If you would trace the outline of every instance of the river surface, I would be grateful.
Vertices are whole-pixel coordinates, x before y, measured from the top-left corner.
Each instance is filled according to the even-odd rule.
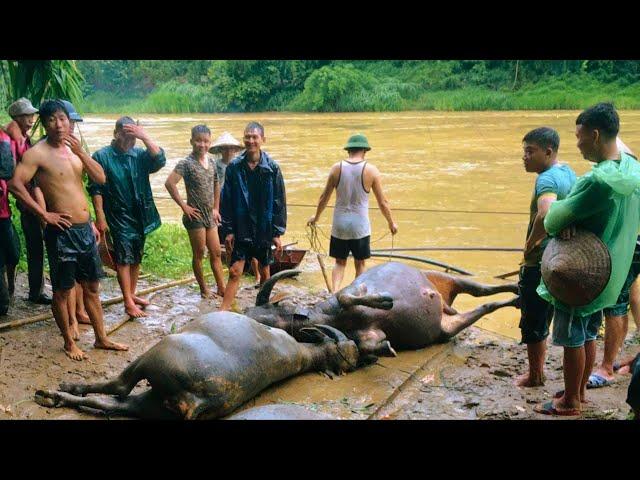
[[[508,112],[427,112],[303,114],[280,113],[241,114],[143,115],[138,118],[154,140],[167,152],[168,164],[151,178],[152,185],[163,223],[179,223],[182,212],[168,196],[163,184],[176,163],[190,152],[190,128],[203,122],[212,129],[214,139],[226,130],[240,140],[244,126],[251,120],[264,124],[266,141],[263,147],[281,165],[286,185],[288,207],[288,229],[282,243],[298,242],[300,248],[309,248],[306,221],[313,214],[331,165],[346,157],[342,147],[351,134],[360,132],[367,136],[372,148],[365,158],[381,170],[384,190],[399,228],[393,243],[384,218],[377,208],[375,197],[371,194],[372,249],[414,247],[522,247],[526,233],[529,206],[535,175],[523,171],[521,138],[530,130],[543,125],[557,128],[561,138],[559,160],[568,163],[580,176],[588,171],[591,164],[583,159],[575,145],[575,121],[578,111],[512,111]],[[502,283],[493,276],[517,270],[521,254],[512,252],[490,252],[431,251],[403,253],[432,259],[468,270],[481,282]],[[111,141],[116,115],[88,115],[79,127],[92,153]],[[519,338],[518,321],[520,313],[511,307],[494,313],[478,322],[478,326],[514,338]],[[640,152],[640,111],[622,111],[620,136],[633,151]],[[333,209],[327,208],[319,223],[322,246],[328,251]],[[483,300],[461,296],[454,305],[461,311],[478,306]],[[318,268],[304,274],[301,280],[316,287],[324,284]],[[354,272],[350,264],[343,286],[352,279]],[[369,265],[387,260],[375,258]],[[415,263],[424,268],[437,268]]]

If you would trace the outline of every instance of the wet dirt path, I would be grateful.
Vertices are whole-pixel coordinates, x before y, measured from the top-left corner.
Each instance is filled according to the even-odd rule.
[[[331,379],[321,373],[307,373],[272,386],[241,407],[237,412],[256,406],[279,403],[300,405],[307,409],[341,419],[532,419],[548,418],[533,412],[533,405],[549,399],[554,392],[562,387],[561,348],[550,347],[546,368],[548,379],[547,386],[534,389],[517,389],[512,382],[525,368],[526,350],[513,339],[472,326],[447,344],[432,346],[418,351],[402,352],[395,358],[382,358],[375,364],[352,373]],[[73,362],[63,354],[61,337],[53,319],[0,332],[0,419],[90,419],[105,418],[67,408],[44,408],[32,401],[36,389],[55,389],[61,381],[84,382],[106,380],[118,374],[132,361],[166,335],[176,331],[199,315],[217,309],[220,300],[201,301],[196,285],[178,287],[150,294],[149,318],[128,322],[112,335],[113,340],[130,344],[129,352],[107,352],[93,348],[93,333],[90,327],[82,327],[80,346],[91,357],[83,362]],[[628,376],[611,387],[589,392],[593,402],[582,418],[625,419],[629,410],[624,401],[629,380]],[[318,299],[319,290],[310,291],[301,280],[290,280],[277,285],[273,294],[284,293],[290,295],[288,301],[311,303]],[[48,307],[32,306],[18,297],[7,321],[48,311]],[[254,303],[256,290],[252,288],[253,277],[245,277],[237,299],[240,310]],[[105,307],[105,322],[108,329],[123,320],[123,304]],[[120,295],[115,279],[109,278],[102,283],[102,299]],[[631,333],[624,348],[624,356],[638,353],[640,347]],[[140,282],[140,289],[164,282],[146,279]],[[26,279],[20,275],[17,292],[24,291]],[[313,270],[314,266],[308,262],[302,265],[303,270]],[[147,388],[143,381],[133,393]],[[599,341],[599,355],[603,347]]]

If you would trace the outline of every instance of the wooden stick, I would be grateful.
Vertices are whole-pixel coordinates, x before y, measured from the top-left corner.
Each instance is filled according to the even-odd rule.
[[[4,323],[0,323],[0,331],[9,329],[53,318],[53,314],[49,312],[32,317]],[[189,278],[170,282],[142,290],[137,292],[138,295],[145,295],[156,291],[196,282],[195,277],[191,277]],[[101,302],[103,307],[119,303],[124,300],[123,296],[112,298]]]
[[[333,293],[326,270],[323,259],[322,258],[320,254],[318,252],[317,257],[318,261],[320,265],[323,276],[329,293]]]
[[[124,318],[107,332],[107,336],[111,335],[114,332],[127,323],[132,320],[134,320],[134,317],[130,317],[127,313]],[[150,295],[149,300],[150,300],[154,297],[157,292],[157,291]]]
[[[517,271],[510,272],[503,274],[495,276],[494,278],[503,279],[519,274],[519,270],[515,270]]]
[[[106,332],[107,336],[111,335],[111,334],[117,330],[125,324],[134,318],[126,314],[120,322],[119,322],[113,327]]]

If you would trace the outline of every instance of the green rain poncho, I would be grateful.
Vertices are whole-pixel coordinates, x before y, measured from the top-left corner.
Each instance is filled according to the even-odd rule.
[[[629,272],[640,225],[640,163],[633,157],[621,151],[621,160],[608,160],[594,165],[591,171],[579,178],[567,198],[553,203],[544,219],[544,226],[549,235],[554,236],[567,227],[573,224],[596,234],[608,248],[611,258],[612,271],[609,281],[599,296],[589,304],[581,307],[571,307],[554,298],[549,292],[542,280],[536,291],[544,299],[561,309],[579,316],[586,316],[615,304]]]

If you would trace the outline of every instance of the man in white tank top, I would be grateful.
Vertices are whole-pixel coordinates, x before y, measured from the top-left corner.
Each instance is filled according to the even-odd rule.
[[[348,256],[352,252],[357,277],[364,272],[366,259],[370,257],[370,239],[371,231],[368,213],[368,195],[372,188],[380,209],[387,221],[392,235],[396,234],[398,229],[392,218],[388,203],[382,191],[380,172],[376,167],[366,162],[364,157],[367,151],[371,150],[366,137],[359,133],[350,137],[344,149],[348,152],[349,158],[333,165],[324,190],[320,197],[315,215],[310,218],[307,224],[312,225],[317,222],[330,199],[335,188],[337,197],[334,211],[329,255],[337,260],[332,275],[332,292],[338,291],[342,282]]]

